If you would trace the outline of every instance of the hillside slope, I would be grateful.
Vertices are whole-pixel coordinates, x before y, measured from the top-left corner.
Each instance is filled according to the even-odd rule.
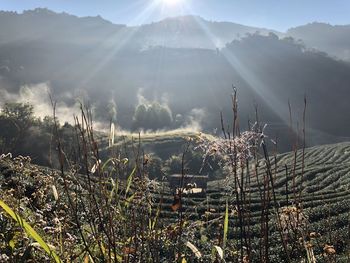
[[[313,133],[307,141],[312,145],[338,142],[349,136],[348,116],[342,113],[350,111],[349,104],[340,98],[348,97],[350,80],[349,76],[350,68],[349,63],[332,58],[325,54],[315,51],[311,51],[289,38],[283,39],[272,33],[262,30],[263,35],[254,34],[236,39],[220,49],[207,49],[196,45],[211,45],[210,36],[205,34],[205,28],[215,34],[228,36],[235,35],[235,31],[253,33],[256,29],[233,24],[210,22],[197,17],[188,16],[168,19],[156,23],[135,28],[112,24],[100,17],[80,18],[66,14],[59,14],[46,10],[39,9],[20,14],[4,12],[0,13],[1,28],[0,57],[0,104],[12,100],[27,101],[30,93],[31,103],[38,105],[37,113],[44,114],[42,108],[49,109],[46,114],[51,115],[49,99],[41,95],[49,88],[66,113],[76,112],[74,108],[77,97],[81,100],[93,101],[96,121],[107,122],[109,118],[106,107],[112,102],[116,105],[118,125],[125,129],[132,129],[135,109],[141,101],[156,101],[166,104],[170,109],[174,120],[179,114],[182,118],[175,128],[183,127],[192,120],[207,132],[220,127],[219,115],[221,110],[226,118],[231,115],[230,100],[228,96],[232,91],[232,85],[237,86],[240,105],[241,125],[247,124],[247,119],[254,117],[254,105],[258,105],[262,121],[268,123],[271,136],[285,138],[286,123],[289,123],[288,100],[292,103],[293,112],[300,120],[304,94],[308,100],[306,128]],[[178,40],[190,42],[198,36],[195,46],[168,44]],[[161,38],[164,34],[175,39],[162,38],[160,47],[153,38]],[[288,150],[286,140],[279,143],[283,151]],[[140,42],[148,46],[140,48]]]
[[[286,34],[298,40],[301,40],[306,46],[310,48],[314,48],[327,53],[340,59],[350,61],[350,25],[332,25],[324,23],[315,23],[317,22],[289,29]]]
[[[294,183],[291,172],[287,181],[284,167],[291,169],[294,161],[294,153],[281,154],[277,156],[277,171],[274,184],[279,211],[284,214],[285,208],[295,206],[293,189],[293,185],[298,189],[303,189],[299,205],[303,208],[302,216],[307,218],[307,231],[320,235],[318,242],[314,248],[315,254],[321,256],[323,244],[331,244],[336,250],[337,258],[341,259],[349,244],[348,236],[350,204],[349,200],[350,194],[350,142],[310,148],[305,150],[305,161],[304,176],[301,178],[302,156],[300,150],[297,155],[295,178]],[[24,202],[23,210],[30,215],[33,208],[44,211],[44,221],[52,225],[53,215],[49,212],[47,204],[62,207],[67,200],[61,199],[60,203],[55,203],[54,196],[51,190],[51,185],[55,184],[59,194],[64,192],[61,178],[57,172],[29,164],[27,160],[21,157],[14,160],[1,156],[0,165],[1,199],[9,200],[13,197],[5,196],[10,193],[24,193],[25,198],[29,198],[30,202]],[[227,200],[229,205],[229,238],[235,240],[237,220],[235,212],[235,198],[227,180],[210,181],[206,194],[183,196],[183,215],[190,224],[196,225],[209,220],[211,227],[219,226],[223,219]],[[249,209],[252,240],[260,235],[259,229],[261,222],[261,213],[262,205],[259,190],[259,185],[256,179],[262,180],[265,169],[262,161],[257,177],[251,176],[251,194],[249,198]],[[179,215],[171,209],[174,200],[173,191],[169,189],[165,180],[161,193],[153,192],[155,208],[159,209],[157,203],[161,205],[160,221],[166,224],[177,221]],[[273,231],[275,222],[273,210],[273,203],[271,203],[270,214],[271,235],[276,237],[271,242],[271,253],[278,263],[277,248],[280,244],[278,234]],[[42,196],[40,200],[33,193],[40,192]],[[69,180],[71,188],[76,182]],[[35,224],[44,228],[43,222]],[[38,228],[45,238],[49,237]],[[36,219],[29,219],[33,224]],[[82,182],[86,179],[81,177]],[[300,192],[296,191],[297,197]]]

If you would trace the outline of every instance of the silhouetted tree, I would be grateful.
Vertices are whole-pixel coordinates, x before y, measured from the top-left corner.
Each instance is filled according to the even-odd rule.
[[[28,104],[16,103],[6,103],[1,111],[0,116],[0,124],[1,130],[0,134],[1,148],[0,150],[3,152],[12,151],[22,142],[23,142],[29,129],[34,123],[33,106]]]
[[[149,130],[154,130],[166,128],[171,126],[172,122],[172,115],[170,110],[168,107],[157,102],[153,102],[150,104],[140,104],[136,107],[133,119],[133,124],[135,129],[138,128],[143,128]]]
[[[19,103],[15,103],[11,102],[12,103],[6,103],[3,109],[2,110],[1,115],[7,119],[8,119],[16,123],[17,127],[21,129],[25,129],[34,122],[34,109],[32,105],[28,104]]]

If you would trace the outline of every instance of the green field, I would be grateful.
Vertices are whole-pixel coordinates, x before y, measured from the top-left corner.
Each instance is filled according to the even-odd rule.
[[[302,176],[302,151],[298,151],[295,158],[294,153],[283,153],[271,159],[271,165],[273,169],[274,187],[277,203],[273,203],[272,192],[268,203],[269,251],[271,262],[280,262],[284,258],[280,240],[276,227],[275,208],[281,214],[284,208],[295,206],[295,200],[299,203],[307,222],[307,233],[316,233],[320,235],[313,247],[316,258],[319,262],[331,262],[335,259],[339,262],[348,262],[347,255],[349,251],[350,173],[350,142],[309,148],[305,150],[304,172]],[[22,197],[21,214],[48,242],[53,243],[58,241],[42,229],[53,224],[54,216],[46,212],[46,204],[58,205],[54,200],[50,185],[55,184],[60,194],[64,195],[64,188],[59,173],[48,169],[34,166],[29,163],[3,158],[0,163],[1,198],[13,205],[16,204],[16,196],[5,195],[12,191]],[[202,239],[204,235],[211,243],[215,243],[215,237],[221,230],[225,215],[226,201],[228,205],[228,246],[232,249],[237,246],[242,238],[239,233],[240,223],[237,215],[235,194],[228,179],[210,180],[205,194],[183,196],[181,214],[187,225],[206,233],[199,235],[194,233],[194,238]],[[263,204],[260,193],[265,172],[264,160],[260,160],[257,177],[253,172],[248,174],[243,170],[244,180],[251,183],[245,189],[247,196],[244,203],[245,211],[245,227],[249,232],[249,237],[253,248],[258,249],[261,236],[261,225]],[[170,189],[165,178],[159,185],[159,189],[151,192],[153,214],[159,210],[159,225],[165,226],[177,225],[180,211],[173,211],[171,207],[174,203],[174,190]],[[179,134],[162,134],[141,136],[141,144],[143,149],[170,156],[175,150],[180,152],[181,147],[187,142],[189,137],[195,138],[199,134],[193,133]],[[138,139],[130,135],[122,137],[117,137],[114,147],[130,147],[134,143],[138,144]],[[326,244],[332,245],[336,251],[336,255],[331,257],[324,255],[323,249]],[[71,189],[79,182],[73,180],[81,180],[80,184],[85,187],[86,176],[79,176],[69,180]],[[42,211],[42,218],[46,224],[38,222],[34,215],[38,211]],[[195,244],[202,252],[208,247],[201,241]],[[25,247],[25,241],[16,241],[17,250],[21,250],[21,246]],[[34,198],[30,195],[38,191],[42,194],[41,200]],[[121,181],[121,195],[123,195],[127,182]],[[59,206],[67,206],[67,199],[62,198]],[[1,251],[6,251],[6,242],[3,238]],[[295,255],[293,262],[300,262],[300,255]],[[106,143],[103,151],[110,151]],[[137,191],[132,183],[130,191]],[[294,160],[297,165],[292,173]],[[39,258],[37,250],[34,255]],[[286,167],[289,172],[286,177]],[[98,140],[105,140],[104,136]],[[30,201],[23,200],[28,197]],[[191,255],[187,250],[186,255]]]

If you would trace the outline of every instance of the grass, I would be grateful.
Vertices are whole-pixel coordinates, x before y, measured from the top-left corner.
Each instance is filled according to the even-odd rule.
[[[76,120],[77,155],[76,162],[68,161],[57,132],[56,141],[61,166],[59,170],[52,170],[32,165],[29,158],[5,156],[0,157],[0,205],[3,209],[2,215],[8,214],[12,219],[4,216],[0,217],[0,256],[5,255],[11,262],[44,262],[52,259],[65,262],[299,262],[347,262],[349,253],[350,213],[350,179],[350,143],[320,146],[269,157],[259,124],[246,133],[240,133],[235,127],[230,134],[223,129],[223,138],[188,132],[161,133],[138,136],[131,135],[115,136],[114,147],[108,147],[108,136],[95,134],[91,126],[90,112],[82,109],[82,117]],[[182,159],[184,165],[187,155],[186,148],[191,142],[202,149],[204,158],[210,156],[219,160],[228,174],[227,178],[209,181],[206,193],[195,196],[187,195],[181,192],[176,195],[165,180],[149,180],[147,151],[159,151],[169,146],[183,152]],[[46,253],[32,245],[34,239]],[[49,244],[57,248],[54,254]],[[100,162],[103,156],[107,157],[105,162]],[[183,165],[182,174],[187,173]]]
[[[40,235],[23,219],[16,213],[6,204],[2,201],[0,199],[0,206],[11,218],[17,222],[20,226],[27,234],[29,236],[35,240],[39,245],[55,262],[60,263],[61,261],[60,259],[50,246],[50,245],[46,243]]]
[[[327,243],[336,243],[338,237],[345,241],[347,230],[349,223],[348,216],[350,204],[345,200],[349,199],[350,190],[336,188],[332,190],[326,190],[332,188],[332,184],[339,184],[344,187],[349,184],[348,179],[348,169],[342,168],[337,176],[338,180],[327,184],[327,189],[321,189],[313,193],[304,193],[303,198],[303,211],[308,216],[310,232],[316,232],[322,234],[319,239],[320,245],[315,251],[316,255],[321,257],[323,246]],[[223,237],[227,234],[227,242],[230,249],[236,242],[236,237],[237,215],[233,215],[235,199],[232,195],[227,199],[225,180],[210,181],[207,196],[191,197],[183,196],[183,208],[187,224],[204,220],[203,216],[207,214],[207,220],[222,219],[207,226],[209,232],[205,234],[214,240],[215,234],[220,228],[220,220],[224,228],[222,229]],[[305,173],[311,172],[319,174],[310,180],[305,175],[305,192],[308,188],[307,182],[311,185],[320,184],[332,175],[337,167],[343,167],[347,165],[343,160],[334,161],[332,157],[340,152],[345,152],[350,148],[350,144],[339,144],[311,148],[306,150],[307,157],[305,161]],[[152,226],[147,229],[157,229],[159,222],[163,222],[164,226],[175,227],[178,217],[176,212],[171,211],[170,207],[173,201],[173,196],[171,191],[165,184],[162,191],[158,192],[152,190],[151,194],[153,199],[152,212],[147,212],[146,217],[150,216]],[[261,201],[258,189],[258,183],[253,177],[251,182],[252,192],[250,208],[251,216],[250,221],[251,237],[254,241],[260,236],[261,214]],[[127,211],[134,211],[135,199],[135,178],[129,176],[128,182],[124,186],[124,192],[122,182],[115,184],[121,188],[109,192],[110,199],[115,198],[114,192],[119,193],[120,203]],[[7,162],[13,165],[12,180],[20,170],[25,175],[29,177],[34,176],[27,170],[34,170],[32,165],[26,163],[24,168],[20,168],[20,164],[9,160],[2,160],[2,167],[7,166],[3,163]],[[276,176],[276,192],[281,193],[286,183],[283,169],[280,169]],[[219,240],[212,247],[207,249],[199,243],[191,241],[203,255],[211,253],[212,249],[216,250],[215,246],[225,249]],[[62,184],[56,187],[63,205],[68,204]],[[282,208],[292,203],[287,203],[286,194],[277,194],[277,200]],[[277,160],[282,163],[292,160],[293,153],[277,156]],[[44,241],[48,240],[56,247],[60,246],[58,239],[52,242],[47,233],[39,233]],[[56,202],[54,194],[49,195],[52,190],[49,185],[46,190],[48,194],[49,202]],[[269,246],[281,250],[280,243],[275,240],[270,240]],[[33,205],[28,205],[24,214],[30,215],[35,212],[29,208]],[[46,176],[50,172],[43,170],[42,176]],[[12,200],[11,204],[16,207],[17,200]],[[270,227],[274,228],[275,223],[271,219]],[[194,256],[189,252],[187,260]],[[126,201],[133,203],[127,208]],[[157,211],[158,204],[162,206],[161,210]],[[30,221],[31,224],[36,225],[36,221]],[[339,250],[338,260],[342,257]],[[79,240],[74,246],[79,247]],[[226,204],[227,200],[229,205],[226,211]],[[15,188],[23,188],[20,184]],[[320,151],[324,154],[314,154]],[[334,169],[324,169],[329,166]],[[21,179],[25,182],[31,179]],[[123,251],[118,255],[123,257]],[[268,255],[273,256],[271,250]],[[220,258],[218,252],[214,254]],[[59,178],[59,173],[54,176]],[[228,223],[228,229],[224,226]],[[77,234],[75,229],[72,233]],[[290,187],[293,183],[289,181]],[[68,236],[63,234],[64,238]],[[71,254],[73,251],[68,250]]]

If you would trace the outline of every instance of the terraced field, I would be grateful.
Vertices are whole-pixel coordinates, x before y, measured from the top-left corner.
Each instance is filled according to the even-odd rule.
[[[272,158],[271,162],[274,174],[274,184],[279,212],[285,207],[294,205],[299,202],[299,189],[302,189],[300,197],[300,206],[309,223],[308,228],[310,232],[316,232],[324,236],[323,243],[336,244],[337,253],[343,253],[348,245],[349,238],[350,186],[350,142],[309,148],[305,152],[304,175],[302,176],[302,154],[300,150],[296,155],[296,159],[294,153],[279,154],[276,159]],[[237,217],[234,213],[235,207],[235,197],[229,189],[227,180],[209,181],[206,195],[183,196],[183,213],[189,220],[212,220],[219,219],[219,224],[225,212],[226,199],[230,205],[229,226],[237,226]],[[262,187],[261,181],[265,172],[264,161],[259,161],[258,176],[251,172],[250,177],[250,195],[247,206],[249,210],[252,238],[258,238],[261,218],[262,203],[258,189]],[[175,220],[179,216],[170,209],[174,197],[170,188],[166,190],[166,194],[162,196],[164,209],[162,214],[164,218]],[[270,209],[271,213],[271,226],[276,221],[273,212],[272,192],[271,195]],[[229,231],[229,238],[236,238],[234,231]],[[296,160],[295,172],[293,172],[294,160]],[[293,173],[296,176],[293,184]],[[346,257],[342,262],[348,262]],[[293,191],[293,185],[295,189],[295,197]],[[288,175],[287,179],[286,168]]]
[[[281,154],[271,158],[271,163],[276,202],[274,202],[273,193],[270,188],[267,204],[265,208],[261,196],[266,176],[266,162],[261,159],[258,163],[256,173],[253,165],[250,166],[249,173],[243,169],[244,190],[245,198],[239,205],[244,207],[243,211],[246,218],[243,225],[248,228],[247,232],[252,242],[252,262],[261,262],[253,258],[254,256],[260,260],[258,253],[262,238],[262,217],[267,218],[269,235],[268,247],[271,262],[283,262],[284,256],[276,225],[276,208],[280,214],[286,207],[301,207],[303,216],[307,219],[307,233],[316,233],[320,236],[313,248],[318,262],[335,262],[333,258],[322,256],[324,247],[328,244],[334,247],[336,251],[336,262],[349,262],[348,253],[350,246],[350,142],[309,148],[305,150],[304,169],[303,164],[302,152]],[[180,212],[187,225],[199,230],[195,235],[196,240],[201,240],[200,232],[204,227],[209,240],[214,244],[220,244],[218,235],[223,234],[223,227],[226,207],[228,203],[228,237],[231,251],[239,245],[238,241],[242,234],[238,232],[241,226],[238,217],[238,205],[236,201],[236,193],[229,179],[209,181],[206,193],[194,195],[183,195],[181,202],[183,208],[175,211],[171,208],[174,203],[174,190],[169,188],[167,181],[161,183],[160,191],[154,191],[152,196],[155,212],[161,203],[161,210],[159,220],[164,223],[165,229],[172,223],[179,222]],[[21,173],[21,165],[13,171],[11,162],[0,162],[0,177],[4,182],[3,187],[11,188],[19,182],[15,180]],[[63,190],[58,181],[60,180],[58,175],[47,169],[29,165],[26,169],[27,173],[32,173],[37,180],[57,181],[58,192],[62,194]],[[165,150],[168,143],[173,147],[178,143],[183,143],[187,140],[182,134],[177,138],[170,135],[162,137],[157,146]],[[196,244],[201,251],[211,251],[206,242]],[[36,183],[32,185],[32,178],[25,183],[27,189],[35,189]],[[305,259],[304,250],[301,249],[302,257],[293,255],[294,262],[300,262],[301,257]],[[154,144],[154,137],[148,137],[149,148]],[[47,198],[51,202],[55,202],[50,193]],[[50,184],[45,191],[51,193],[51,188]],[[266,209],[268,217],[261,212]],[[196,134],[188,134],[188,136],[196,136]],[[83,182],[85,177],[79,177]],[[72,180],[72,187],[76,184]],[[294,248],[290,248],[291,253]],[[146,137],[143,142],[147,141]],[[32,208],[28,207],[28,211]]]
[[[295,181],[295,189],[302,188],[302,199],[305,201],[329,202],[341,199],[344,201],[350,192],[350,143],[342,143],[309,148],[305,152],[305,162],[304,175],[301,177],[302,161],[302,152],[298,151],[296,158]],[[275,189],[278,194],[278,200],[281,205],[286,205],[286,198],[287,194],[286,189],[289,189],[288,194],[289,198],[292,198],[292,190],[293,186],[292,177],[294,158],[294,152],[277,155],[276,162],[277,172],[274,176]],[[225,194],[227,191],[227,180],[217,180],[215,181],[210,181],[208,185],[207,195],[202,197],[204,199],[208,198],[211,205],[211,201],[216,202],[222,198],[226,199]],[[252,199],[258,198],[258,185],[256,176],[252,172],[250,176],[251,184]],[[258,170],[258,178],[260,178],[264,172],[263,160],[259,162],[261,167]],[[271,157],[271,163],[274,170],[275,167],[275,161]],[[288,179],[286,176],[286,165],[289,172]],[[306,208],[311,204],[307,202],[303,204]]]
[[[299,197],[299,190],[302,189],[300,197],[302,201],[301,205],[308,216],[310,221],[317,231],[317,225],[322,225],[326,221],[337,229],[341,226],[347,226],[349,221],[348,214],[350,210],[350,142],[313,147],[305,150],[304,172],[302,176],[302,150],[298,151],[295,157],[293,152],[276,155],[276,159],[271,157],[271,164],[274,174],[274,186],[279,207],[294,205],[293,187],[297,197]],[[206,214],[210,214],[210,218],[219,218],[225,210],[226,199],[234,208],[234,197],[227,187],[227,180],[217,180],[208,182],[208,188],[205,194],[183,197],[183,207],[186,215],[193,220],[201,219]],[[181,152],[181,146],[186,143],[186,138],[193,137],[198,133],[188,132],[181,132],[177,133],[151,134],[141,136],[142,147],[147,152],[154,152],[160,156],[168,157],[175,152]],[[265,169],[264,161],[260,161],[257,178],[252,171],[245,178],[250,180],[250,204],[252,215],[252,224],[258,224],[260,220],[261,202],[259,190]],[[154,195],[159,202],[161,198],[164,207],[163,216],[170,219],[175,219],[178,215],[170,210],[174,199],[173,190],[169,188],[165,181],[165,193]],[[116,137],[115,147],[129,147],[138,143],[137,134]],[[106,137],[100,137],[100,141],[105,143],[103,149],[107,155]]]
[[[117,149],[131,152],[133,147],[137,148],[139,143],[141,145],[142,149],[145,153],[151,153],[155,154],[165,160],[172,155],[182,153],[184,144],[185,145],[189,138],[193,138],[199,134],[198,132],[189,131],[183,130],[174,131],[143,134],[140,135],[135,133],[133,134],[116,134],[113,147],[108,147],[108,136],[100,132],[97,137],[98,144],[101,151],[102,157],[106,157],[110,155],[110,152],[117,150]],[[203,134],[208,138],[214,137],[208,134],[207,134]]]

